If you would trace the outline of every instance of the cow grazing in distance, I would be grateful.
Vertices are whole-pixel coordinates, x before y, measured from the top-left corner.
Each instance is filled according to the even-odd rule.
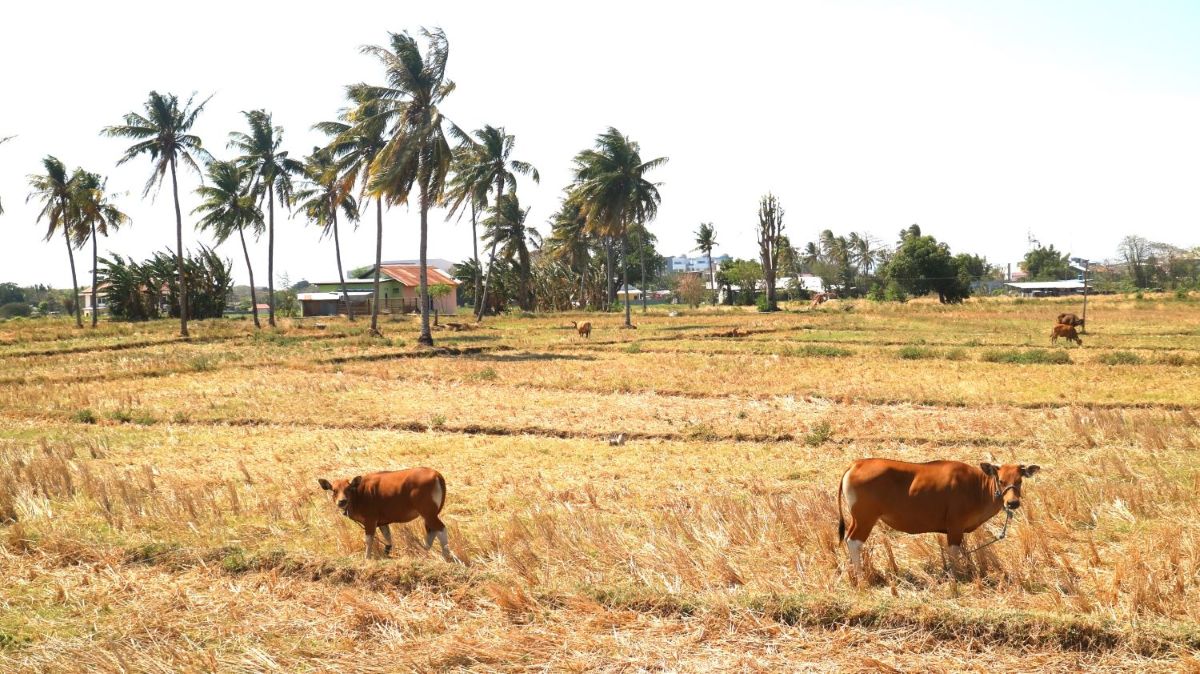
[[[329,480],[317,479],[321,488],[328,491],[337,508],[345,515],[363,526],[365,534],[365,558],[370,559],[373,552],[375,530],[379,528],[385,541],[384,556],[389,554],[394,545],[389,525],[407,523],[419,517],[423,518],[426,532],[425,547],[430,550],[434,540],[439,541],[443,558],[447,561],[458,561],[449,548],[446,528],[439,515],[445,503],[446,487],[444,477],[433,469],[421,467],[404,470],[376,472],[345,479]]]
[[[839,540],[846,541],[852,572],[861,578],[863,544],[876,524],[881,521],[896,530],[909,534],[938,533],[946,535],[952,560],[961,557],[964,534],[973,532],[1003,509],[1016,510],[1021,505],[1022,479],[1033,476],[1040,470],[1040,466],[1008,464],[1001,466],[985,463],[973,466],[957,461],[934,461],[921,464],[874,458],[855,461],[842,477],[838,490]],[[843,499],[849,514],[848,522],[843,513]]]
[[[572,325],[577,331],[580,337],[590,338],[590,335],[592,327],[590,322],[578,323],[576,321],[572,321]]]
[[[1082,341],[1079,336],[1075,327],[1065,324],[1059,323],[1053,327],[1050,338],[1051,344],[1055,345],[1060,337],[1065,338],[1069,342],[1073,341],[1082,347]]]
[[[1074,327],[1084,327],[1085,320],[1080,318],[1074,313],[1063,313],[1058,315],[1057,320],[1057,324],[1068,325]]]
[[[816,308],[820,305],[826,302],[829,298],[828,293],[816,293],[813,297],[812,302],[810,306],[810,310]]]

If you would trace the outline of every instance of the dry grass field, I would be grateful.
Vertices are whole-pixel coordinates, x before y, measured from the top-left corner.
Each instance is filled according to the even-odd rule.
[[[190,343],[174,339],[175,323],[104,324],[96,331],[74,329],[67,321],[0,322],[0,671],[819,671],[1200,671],[1200,303],[1165,297],[1101,297],[1090,304],[1084,348],[1048,345],[1053,316],[1077,307],[1064,301],[976,300],[954,307],[834,301],[817,310],[762,314],[733,309],[635,315],[638,330],[618,330],[618,316],[592,316],[592,339],[576,336],[569,315],[500,318],[463,332],[438,331],[438,349],[418,349],[415,320],[385,322],[386,341],[367,338],[363,321],[304,319],[258,335],[245,320],[197,322]],[[879,527],[867,545],[871,582],[853,585],[837,538],[836,485],[849,461],[863,456],[1039,463],[1008,539],[979,552],[969,573],[948,573],[940,536],[903,536]],[[460,566],[423,551],[418,523],[406,526],[390,559],[363,562],[361,530],[334,511],[315,479],[414,465],[437,467],[449,481],[445,518]],[[619,431],[629,438],[620,448],[606,441]]]

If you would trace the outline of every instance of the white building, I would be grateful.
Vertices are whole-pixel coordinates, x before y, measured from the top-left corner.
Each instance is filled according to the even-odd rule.
[[[668,267],[671,272],[708,272],[710,268],[710,261],[708,256],[701,254],[690,258],[686,253],[682,255],[667,258],[668,263]],[[728,255],[723,255],[712,257],[712,269],[719,269],[723,261],[730,259]]]

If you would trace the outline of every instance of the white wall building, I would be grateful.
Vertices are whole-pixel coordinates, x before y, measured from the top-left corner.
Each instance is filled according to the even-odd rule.
[[[709,257],[703,254],[691,257],[685,254],[668,258],[668,268],[673,272],[703,272],[707,273],[710,267]],[[723,261],[730,259],[730,256],[723,254],[712,258],[712,267],[717,270]]]

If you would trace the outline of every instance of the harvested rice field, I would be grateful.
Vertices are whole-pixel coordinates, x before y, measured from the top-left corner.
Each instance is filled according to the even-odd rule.
[[[979,299],[957,306],[837,301],[768,315],[732,308],[635,314],[636,330],[621,330],[617,314],[508,316],[462,331],[438,331],[436,349],[418,348],[416,320],[385,320],[383,340],[368,337],[364,321],[302,319],[259,333],[244,319],[195,322],[188,343],[174,338],[177,322],[103,323],[95,332],[52,319],[0,322],[0,671],[94,671],[869,672],[1200,671],[1200,303],[1168,296],[1092,298],[1082,347],[1048,343],[1054,316],[1079,307],[1057,300]],[[869,580],[853,583],[837,535],[837,483],[850,461],[869,456],[1040,464],[1006,540],[977,552],[966,572],[947,571],[944,538],[877,529],[866,545]],[[436,467],[448,480],[444,518],[458,565],[424,549],[420,523],[405,525],[390,558],[364,561],[361,528],[335,510],[316,480],[417,465]],[[968,546],[989,541],[1002,516],[968,538]],[[591,339],[576,335],[571,320],[591,320]]]

